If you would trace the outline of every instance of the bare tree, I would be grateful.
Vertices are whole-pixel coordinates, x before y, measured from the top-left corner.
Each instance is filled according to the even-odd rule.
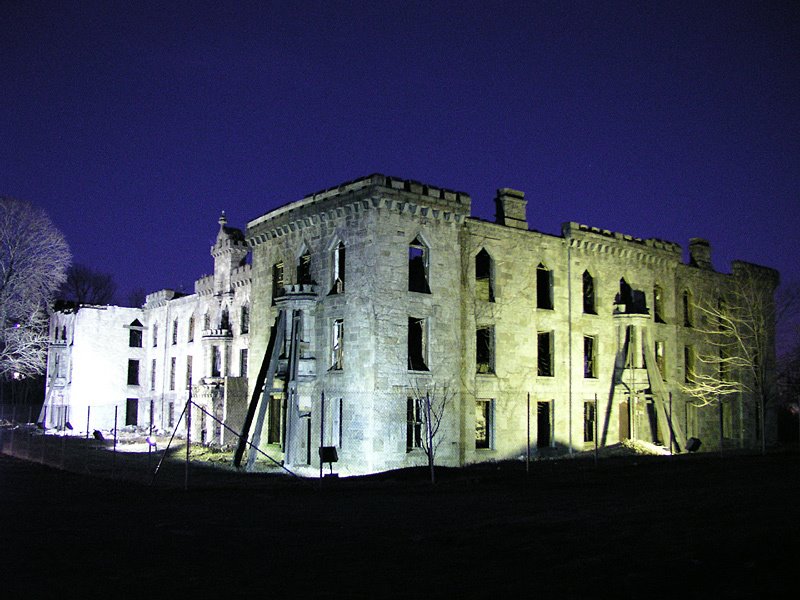
[[[445,385],[440,385],[435,382],[417,380],[412,386],[413,401],[415,405],[413,426],[420,429],[416,433],[420,438],[420,444],[427,457],[431,475],[431,482],[435,484],[435,457],[436,451],[441,443],[439,433],[444,420],[447,408],[453,398],[454,394],[451,388]]]
[[[701,367],[688,374],[683,390],[696,400],[696,406],[720,405],[728,395],[747,393],[751,397],[759,420],[762,453],[766,451],[766,406],[773,393],[775,366],[775,323],[779,316],[774,294],[778,281],[777,271],[734,260],[734,281],[719,297],[698,303],[695,307],[699,312],[698,331],[705,336],[707,351],[698,353],[696,357]]]
[[[0,377],[19,379],[43,373],[46,365],[48,329],[48,307],[65,276],[71,257],[67,241],[45,213],[28,202],[0,196]]]
[[[66,279],[60,288],[59,295],[60,299],[73,302],[79,305],[84,304],[104,305],[113,303],[116,290],[116,285],[111,274],[95,271],[85,265],[74,264],[67,271]]]

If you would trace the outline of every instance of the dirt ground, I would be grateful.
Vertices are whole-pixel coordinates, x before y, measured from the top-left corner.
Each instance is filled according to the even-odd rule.
[[[432,487],[424,469],[337,480],[302,480],[276,475],[235,476],[192,465],[191,475],[196,486],[186,491],[66,472],[0,455],[1,583],[3,597],[55,597],[66,593],[88,597],[277,597],[356,598],[395,597],[500,597],[507,592],[528,597],[705,598],[794,597],[800,585],[800,512],[800,456],[795,451],[759,456],[616,457],[602,460],[570,459],[534,463],[528,476],[522,463],[438,471],[439,481]]]

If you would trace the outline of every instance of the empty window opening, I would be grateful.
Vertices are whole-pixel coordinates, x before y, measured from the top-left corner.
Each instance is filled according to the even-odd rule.
[[[490,326],[488,327],[480,327],[476,329],[476,372],[480,374],[490,374],[495,372],[495,367],[494,328]]]
[[[656,365],[662,379],[666,379],[666,371],[665,358],[664,341],[655,341],[654,349]]]
[[[172,345],[176,345],[178,341],[178,321],[177,319],[173,321],[172,334]]]
[[[695,374],[694,357],[694,352],[692,346],[684,346],[684,360],[685,382],[693,382]]]
[[[151,363],[150,380],[150,389],[155,391],[156,381],[156,359],[152,359]]]
[[[596,365],[596,338],[592,336],[584,336],[584,378],[597,378]]]
[[[204,315],[203,320],[203,329],[206,330],[210,330],[210,315],[207,311]]]
[[[240,333],[245,334],[249,333],[249,324],[250,326],[249,318],[249,306],[245,305],[241,307],[240,316]]]
[[[693,327],[692,302],[692,297],[690,292],[684,291],[682,295],[683,321],[685,327]]]
[[[407,361],[409,370],[428,371],[427,358],[428,354],[427,349],[427,328],[425,319],[420,318],[408,317],[408,338],[407,342],[408,348],[408,356]]]
[[[541,401],[537,403],[537,448],[543,448],[550,447],[552,439],[551,432],[551,402],[545,401]]]
[[[193,342],[194,338],[195,320],[194,316],[189,317],[188,326],[188,330],[187,341],[189,342]]]
[[[554,350],[553,348],[554,334],[551,330],[550,332],[538,332],[537,337],[537,376],[553,377],[554,373]]]
[[[422,420],[421,416],[422,410],[422,402],[416,398],[407,397],[406,440],[406,452],[411,451],[422,446]]]
[[[220,347],[216,345],[211,347],[211,377],[220,377],[222,370],[222,364],[221,366],[222,359]]]
[[[158,323],[154,323],[153,328],[152,337],[153,347],[156,347],[158,343]]]
[[[239,375],[241,377],[247,377],[248,363],[248,349],[240,349],[239,364],[240,368]]]
[[[476,421],[475,438],[475,449],[489,449],[493,448],[493,410],[494,404],[493,400],[476,400],[476,406],[475,417]]]
[[[190,354],[187,358],[186,375],[186,380],[185,382],[187,389],[191,388],[192,381],[193,358]]]
[[[664,323],[664,294],[663,290],[659,285],[655,285],[653,295],[654,293],[654,318],[655,322],[660,323]]]
[[[430,293],[428,276],[429,262],[429,255],[427,247],[417,237],[409,244],[408,271],[409,276],[408,285],[409,291],[424,293]]]
[[[537,308],[542,309],[552,310],[554,306],[553,295],[553,273],[541,263],[537,267],[536,279],[537,289]]]
[[[620,290],[615,302],[622,307],[622,312],[629,314],[647,314],[648,312],[646,305],[646,297],[644,292],[640,290],[636,290],[631,287],[623,277],[620,281]]]
[[[311,257],[310,253],[306,251],[299,257],[296,269],[297,283],[300,284],[312,284],[311,273]]]
[[[138,398],[126,398],[126,405],[125,426],[138,426]]]
[[[282,261],[274,264],[272,268],[272,299],[273,305],[278,297],[283,294],[284,280],[284,265]]]
[[[338,294],[344,292],[345,280],[346,250],[344,243],[340,241],[335,248],[333,254],[333,267],[332,271],[333,275],[331,294]]]
[[[174,402],[169,402],[168,405],[168,427],[174,427],[175,407]]]
[[[494,291],[494,267],[492,258],[485,249],[481,249],[475,259],[475,275],[476,297],[479,300],[494,302],[495,298]]]
[[[139,361],[137,360],[129,359],[128,361],[127,384],[130,385],[139,385]]]
[[[594,401],[584,401],[584,442],[595,442],[596,426],[596,406]]]
[[[170,363],[169,387],[169,390],[174,391],[175,389],[176,367],[176,357],[172,357]]]
[[[135,319],[129,326],[130,327],[129,334],[129,347],[133,347],[140,348],[143,346],[143,328],[141,322]]]
[[[584,271],[582,278],[583,290],[583,312],[586,314],[596,314],[595,287],[594,279],[588,271]]]
[[[332,330],[331,353],[331,370],[343,370],[343,356],[344,334],[344,319],[337,319],[333,321]]]
[[[224,307],[220,316],[219,328],[223,330],[230,330],[230,324],[229,311],[227,307]]]

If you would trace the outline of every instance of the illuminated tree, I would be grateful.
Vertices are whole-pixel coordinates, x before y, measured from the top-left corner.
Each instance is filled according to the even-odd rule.
[[[48,307],[62,282],[71,259],[69,248],[63,236],[44,212],[28,202],[0,196],[0,377],[7,379],[21,379],[43,373],[46,365],[49,320]]]
[[[74,302],[78,304],[86,304],[103,305],[113,303],[116,290],[116,286],[112,275],[92,270],[84,265],[76,264],[67,269],[66,278],[59,291],[59,299]]]
[[[739,261],[734,261],[734,281],[718,298],[709,298],[695,305],[701,318],[696,325],[696,331],[705,337],[707,351],[695,355],[701,367],[687,374],[687,384],[682,386],[685,392],[695,400],[697,406],[719,405],[728,396],[736,394],[748,394],[752,399],[759,423],[762,453],[766,448],[766,407],[774,391],[775,345],[775,323],[778,316],[774,294],[778,281],[778,272]]]
[[[418,380],[412,387],[413,421],[412,425],[419,428],[420,445],[427,457],[431,475],[431,482],[435,484],[435,453],[442,441],[439,435],[448,406],[452,400],[454,395],[450,387],[439,385],[435,382],[422,382]]]

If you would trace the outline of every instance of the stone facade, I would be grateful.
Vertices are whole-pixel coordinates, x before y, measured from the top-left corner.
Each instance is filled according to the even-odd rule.
[[[758,272],[771,294],[777,284],[777,272],[735,261],[731,275],[713,270],[709,243],[692,239],[686,263],[679,245],[566,222],[559,236],[528,229],[524,193],[506,188],[498,190],[494,223],[471,217],[468,194],[376,174],[310,195],[250,221],[244,233],[227,227],[223,218],[213,250],[215,273],[197,281],[193,295],[182,296],[166,290],[149,295],[143,309],[87,307],[53,316],[54,332],[65,323],[75,328],[74,343],[54,338],[47,392],[51,416],[58,412],[56,401],[73,403],[81,384],[76,369],[68,381],[53,357],[72,354],[68,361],[93,364],[80,379],[136,356],[144,371],[138,388],[106,386],[101,393],[114,406],[135,395],[143,413],[167,430],[187,400],[186,367],[192,359],[193,399],[236,432],[244,429],[262,452],[292,467],[320,468],[319,447],[335,447],[339,473],[361,473],[426,463],[425,398],[442,421],[433,441],[437,463],[452,465],[581,450],[634,437],[685,452],[688,437],[700,438],[706,450],[723,444],[740,447],[756,446],[759,428],[752,398],[742,393],[718,407],[696,408],[683,392],[687,371],[707,346],[696,305],[719,297],[748,273]],[[234,444],[236,439],[201,412],[193,416],[194,435],[209,443]],[[144,333],[142,349],[126,347],[128,329],[137,318]],[[79,356],[78,331],[85,331],[95,353]],[[106,315],[92,326],[77,323],[93,313]],[[189,320],[194,318],[195,334],[188,335]]]
[[[51,319],[51,334],[45,402],[41,418],[48,426],[63,427],[68,421],[74,429],[85,431],[88,417],[89,431],[113,429],[116,409],[117,425],[169,431],[177,424],[185,433],[185,420],[179,419],[190,394],[197,405],[192,414],[192,432],[194,439],[212,444],[227,445],[236,441],[222,423],[236,430],[242,424],[246,403],[249,326],[250,266],[246,261],[248,250],[241,231],[227,226],[224,214],[220,219],[220,229],[211,253],[214,259],[214,273],[196,281],[194,294],[184,295],[168,289],[149,294],[143,307],[89,306],[70,307],[55,312]]]

